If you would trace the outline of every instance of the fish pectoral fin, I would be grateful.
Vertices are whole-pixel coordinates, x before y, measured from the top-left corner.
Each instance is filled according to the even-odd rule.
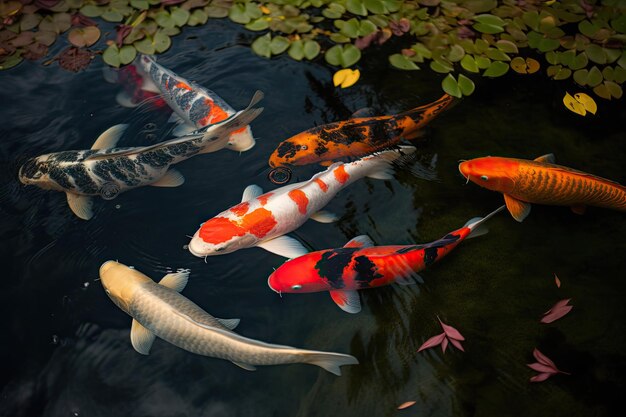
[[[75,215],[84,220],[90,220],[93,216],[93,201],[91,197],[87,196],[74,194],[66,191],[67,200],[69,207],[73,211]]]
[[[140,105],[138,104],[140,103],[134,103],[132,99],[129,94],[122,90],[116,95],[115,99],[117,103],[123,107],[128,108],[134,108]]]
[[[183,184],[185,180],[184,176],[177,170],[171,167],[160,179],[154,182],[149,185],[156,187],[177,187]]]
[[[526,202],[521,201],[517,199],[506,194],[503,194],[506,206],[508,210],[515,220],[521,222],[529,215],[531,208],[531,204]]]
[[[359,297],[358,292],[353,290],[331,290],[330,295],[333,301],[344,311],[353,314],[357,313],[361,311],[361,305]]]
[[[292,259],[308,253],[308,250],[297,240],[288,236],[279,236],[279,237],[266,241],[260,242],[257,246],[277,255]]]
[[[185,123],[181,123],[174,128],[172,132],[172,136],[180,137],[188,135],[198,130],[195,126]]]
[[[94,150],[98,150],[111,149],[116,147],[117,143],[124,132],[127,128],[129,124],[118,124],[109,128],[105,131],[98,137],[90,149]]]
[[[550,153],[541,156],[534,159],[534,161],[548,163],[553,164],[557,163],[556,162],[554,154]]]
[[[144,355],[148,355],[155,339],[155,334],[150,331],[137,321],[138,320],[133,319],[132,321],[130,337],[133,348],[139,353]]]
[[[241,202],[245,202],[250,201],[262,195],[263,194],[263,190],[260,186],[253,184],[246,187],[243,192]]]
[[[159,284],[176,291],[180,293],[184,289],[188,282],[189,275],[189,271],[182,271],[184,272],[179,272],[167,274],[160,280]]]
[[[346,248],[361,248],[370,247],[374,246],[374,243],[368,235],[361,235],[355,237],[346,243],[343,247]]]
[[[176,112],[172,112],[167,122],[167,123],[182,124],[186,122],[176,113]]]
[[[239,362],[231,361],[234,364],[243,369],[250,371],[256,371],[257,369],[255,366]]]
[[[583,205],[578,205],[574,206],[571,206],[571,209],[575,214],[582,215],[586,212],[587,206]]]
[[[222,325],[230,330],[234,330],[239,324],[240,323],[240,319],[236,318],[230,319],[226,319],[216,318],[216,320],[220,322]]]
[[[321,210],[313,214],[309,217],[313,220],[322,223],[330,223],[334,222],[338,220],[338,216],[335,214],[329,211],[323,210]]]
[[[404,286],[413,285],[417,284],[418,282],[423,283],[423,279],[420,275],[416,273],[413,273],[409,275],[400,275],[396,277],[395,282],[399,284]]]

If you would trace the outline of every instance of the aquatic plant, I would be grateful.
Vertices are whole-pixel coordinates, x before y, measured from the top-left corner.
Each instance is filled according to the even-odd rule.
[[[263,32],[251,42],[252,52],[267,58],[284,54],[295,60],[313,60],[322,55],[327,63],[335,67],[348,68],[357,64],[366,50],[393,39],[398,50],[387,57],[391,66],[403,70],[420,70],[422,65],[444,75],[441,89],[456,97],[473,94],[475,77],[493,78],[503,76],[511,69],[518,74],[532,74],[544,67],[544,74],[556,81],[570,79],[605,99],[621,98],[626,77],[626,6],[622,0],[459,0],[455,2],[442,0],[281,0],[263,1],[241,0],[10,0],[0,4],[0,69],[12,68],[24,59],[38,59],[47,55],[49,46],[62,34],[68,32],[67,39],[76,49],[67,49],[57,57],[61,66],[73,61],[63,54],[92,57],[98,52],[87,49],[101,37],[95,18],[117,23],[114,39],[107,39],[102,59],[114,67],[132,62],[137,53],[154,54],[163,52],[171,46],[171,37],[180,33],[183,27],[205,24],[209,18],[228,18],[254,32]]]
[[[461,333],[455,328],[451,326],[444,323],[438,318],[439,323],[443,330],[442,333],[432,337],[422,344],[418,350],[418,352],[441,345],[442,351],[444,354],[449,344],[451,344],[459,350],[464,351],[461,342],[465,340]]]
[[[531,364],[527,364],[527,366],[536,371],[540,373],[530,378],[530,382],[540,382],[544,381],[553,375],[560,374],[558,373],[569,375],[571,374],[558,369],[553,361],[535,347],[533,354],[537,362]]]
[[[571,297],[567,299],[564,299],[557,302],[551,309],[544,313],[544,317],[540,321],[541,323],[548,324],[553,322],[561,318],[567,314],[572,310],[573,306],[567,304],[571,301]]]

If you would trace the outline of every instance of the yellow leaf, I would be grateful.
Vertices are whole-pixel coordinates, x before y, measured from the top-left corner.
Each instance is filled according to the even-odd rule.
[[[538,71],[540,67],[540,63],[536,60],[532,58],[526,58],[526,64],[528,68],[528,73],[530,74],[534,73]]]
[[[582,104],[577,101],[568,93],[567,92],[563,99],[563,102],[566,108],[571,111],[582,116],[585,116],[586,112],[585,108]]]
[[[584,106],[585,110],[595,115],[597,110],[597,105],[593,99],[591,97],[584,93],[578,93],[574,95],[575,99]]]
[[[557,1],[555,0],[551,0],[547,1],[543,4],[547,5],[551,5],[555,3]]]
[[[271,13],[270,9],[265,6],[261,6],[260,8],[263,14],[269,14]]]
[[[357,68],[357,70],[343,69],[336,72],[333,76],[333,83],[335,87],[340,86],[343,88],[347,88],[355,84],[358,80],[360,76],[360,72]]]

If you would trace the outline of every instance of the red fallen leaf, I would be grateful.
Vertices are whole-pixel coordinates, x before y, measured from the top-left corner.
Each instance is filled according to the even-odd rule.
[[[85,16],[80,13],[74,13],[71,18],[71,22],[72,26],[96,26],[97,24],[95,21],[90,18]]]
[[[25,47],[26,51],[22,55],[23,58],[29,60],[37,60],[43,57],[48,54],[48,48],[46,45],[39,43],[35,43]]]
[[[450,343],[459,350],[464,352],[464,348],[463,347],[459,341],[454,339],[449,339]]]
[[[426,349],[434,347],[440,344],[444,341],[445,337],[445,332],[440,334],[432,337],[422,344],[418,350],[418,352],[419,352]]]
[[[402,55],[409,57],[415,56],[416,54],[416,52],[412,49],[408,48],[406,48],[401,50]]]
[[[445,324],[437,317],[442,328],[443,328],[445,335],[451,339],[459,340],[460,341],[464,341],[465,339],[460,333],[458,330],[451,326]]]
[[[354,44],[358,49],[362,50],[370,46],[372,42],[376,39],[378,32],[374,32],[370,34],[360,38],[357,38]]]
[[[554,374],[550,373],[540,373],[530,378],[530,381],[533,382],[540,382],[544,381]]]
[[[554,373],[552,374],[558,373],[558,370],[557,370],[553,367],[544,364],[538,363],[533,363],[531,364],[527,364],[528,367],[538,372],[543,373]]]
[[[555,273],[554,275],[555,281],[557,288],[560,288],[561,286],[561,282],[557,275]]]
[[[533,351],[533,355],[538,361],[538,363],[527,364],[527,366],[536,371],[540,373],[530,378],[530,382],[540,382],[544,381],[551,376],[560,373],[570,375],[569,373],[559,370],[556,366],[554,362],[542,353],[536,348]]]
[[[93,58],[94,56],[91,52],[83,48],[69,47],[59,54],[58,58],[59,66],[65,69],[70,71],[77,72],[87,67]]]
[[[564,299],[566,300],[561,300],[554,305],[548,312],[544,313],[544,317],[539,322],[547,324],[553,322],[561,318],[570,312],[573,307],[566,304],[572,299]]]
[[[416,405],[416,401],[407,401],[398,406],[397,409],[400,410],[405,409],[414,405],[415,403]]]
[[[444,354],[446,350],[449,342],[448,338],[447,337],[442,341],[441,348],[442,346],[442,351]]]
[[[536,348],[533,351],[533,355],[538,362],[545,365],[552,367],[553,369],[557,369],[555,363],[544,354],[541,352]]]
[[[123,43],[123,39],[132,31],[133,27],[129,25],[122,24],[117,26],[116,27],[117,34],[116,39],[116,43],[118,47],[122,47]]]

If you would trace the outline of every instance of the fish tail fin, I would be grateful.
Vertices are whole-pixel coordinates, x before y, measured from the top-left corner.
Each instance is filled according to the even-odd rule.
[[[411,146],[400,146],[399,149],[389,150],[381,152],[375,154],[361,159],[361,163],[368,166],[366,177],[385,180],[392,179],[394,173],[393,162],[407,155],[409,155],[415,152],[416,148]]]
[[[346,365],[354,365],[360,362],[354,357],[350,355],[328,352],[315,352],[308,352],[305,357],[305,362],[318,366],[338,376],[341,376],[341,371],[340,367]]]
[[[243,110],[236,113],[228,119],[208,126],[192,134],[192,135],[199,134],[203,135],[202,142],[202,150],[198,153],[209,153],[217,151],[228,146],[228,142],[231,134],[236,131],[245,127],[250,123],[263,111],[262,107],[257,108],[253,107],[264,97],[262,91],[257,91],[254,95],[249,105]]]
[[[467,238],[471,238],[481,236],[488,233],[488,229],[484,223],[496,214],[501,211],[506,207],[503,205],[486,216],[484,217],[476,217],[469,220],[465,225],[465,227],[469,228],[471,231]]]

